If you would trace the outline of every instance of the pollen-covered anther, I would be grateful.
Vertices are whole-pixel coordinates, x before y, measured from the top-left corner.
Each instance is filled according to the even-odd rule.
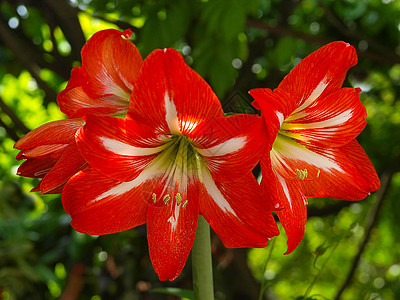
[[[307,179],[308,173],[307,169],[301,170],[299,169],[297,169],[295,170],[297,178],[300,180],[304,180],[306,177]]]
[[[175,197],[177,205],[179,205],[182,201],[183,200],[180,193],[177,193]]]
[[[318,170],[315,178],[311,178],[310,180],[309,176],[308,178],[309,174],[307,169],[302,170],[298,169],[295,170],[296,174],[296,179],[294,180],[301,180],[312,181],[318,178],[319,178],[320,174],[320,170]]]
[[[168,194],[167,194],[163,197],[163,201],[165,205],[167,205],[170,199],[170,195]]]
[[[153,193],[152,196],[153,203],[156,203],[157,198],[155,193]]]
[[[188,202],[188,200],[186,200],[182,203],[182,207],[185,208]]]

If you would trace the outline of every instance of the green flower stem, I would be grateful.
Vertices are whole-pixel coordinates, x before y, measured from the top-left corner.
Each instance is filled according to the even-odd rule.
[[[194,243],[192,249],[192,263],[193,283],[193,287],[195,298],[195,300],[210,300],[214,299],[213,275],[211,253],[210,227],[204,217],[200,215],[198,221],[197,229]]]
[[[272,254],[276,239],[274,239],[273,239],[271,244],[270,242],[270,250],[267,258],[265,262],[263,270],[262,279],[259,296],[259,300],[262,300],[264,296],[264,293],[267,287],[265,283],[265,273],[267,269],[268,264],[271,258]]]
[[[341,240],[341,238],[334,246],[328,257],[326,259],[322,265],[320,269],[316,268],[316,261],[314,261],[314,266],[318,271],[318,272],[314,277],[311,283],[307,289],[304,295],[304,299],[307,299],[309,294],[311,291],[314,285],[324,269],[328,261],[331,257],[335,251]],[[317,256],[316,259],[317,260],[319,256]]]

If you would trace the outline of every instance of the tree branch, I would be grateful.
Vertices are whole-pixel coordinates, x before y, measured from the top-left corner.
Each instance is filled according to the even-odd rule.
[[[276,35],[281,36],[290,36],[294,38],[301,39],[311,43],[322,45],[330,42],[330,40],[321,38],[300,32],[292,30],[286,27],[280,26],[273,26],[266,24],[266,23],[251,19],[247,20],[247,25],[250,27],[256,28],[267,31]]]
[[[271,26],[265,23],[253,20],[248,20],[247,22],[248,26],[255,28],[267,31],[277,35],[286,36],[291,36],[291,37],[304,40],[308,42],[320,45],[325,45],[333,40],[325,39],[295,31],[285,27],[279,26]],[[356,53],[360,56],[368,58],[379,62],[383,62],[389,64],[400,64],[400,57],[395,56],[391,55],[390,56],[364,51],[360,51]]]
[[[382,174],[381,179],[381,188],[377,191],[376,196],[376,201],[371,207],[368,215],[366,221],[365,231],[364,236],[362,240],[359,245],[358,250],[355,256],[354,255],[352,266],[344,282],[338,291],[335,300],[340,300],[342,294],[351,283],[354,275],[357,268],[362,255],[367,245],[371,235],[373,229],[377,223],[380,210],[381,210],[383,202],[387,194],[392,182],[392,177],[395,172],[395,168],[389,168]]]
[[[71,45],[72,57],[76,60],[80,61],[80,51],[85,43],[86,41],[85,37],[80,24],[77,14],[78,10],[70,5],[68,1],[62,0],[55,1],[53,0],[45,0],[46,4],[54,13],[57,17],[58,23],[66,38]]]
[[[27,69],[38,84],[41,89],[46,93],[47,102],[55,101],[57,94],[45,81],[41,79],[40,74],[40,67],[35,63],[35,58],[31,56],[29,49],[23,42],[15,37],[12,33],[8,27],[0,17],[0,38],[4,43],[12,52],[21,65]]]
[[[10,127],[1,120],[1,117],[0,119],[0,127],[3,127],[6,131],[7,135],[16,142],[20,139],[19,138],[16,132]]]
[[[328,24],[330,24],[342,35],[347,38],[359,41],[363,40],[367,42],[369,48],[376,52],[375,54],[369,52],[365,52],[366,56],[370,58],[380,60],[382,57],[390,60],[387,62],[395,61],[399,61],[400,58],[383,44],[373,39],[369,36],[355,29],[349,29],[331,9],[330,7],[320,0],[318,1],[319,5],[323,8]]]
[[[15,114],[13,110],[8,107],[1,97],[0,98],[0,107],[4,113],[8,115],[15,125],[25,134],[29,132],[30,130],[31,129],[27,128],[20,118]]]
[[[82,48],[83,44],[78,47],[80,48],[74,48],[74,42],[71,43],[70,36],[63,32],[68,41],[71,45],[71,52],[68,56],[60,55],[57,48],[57,42],[54,37],[54,29],[58,26],[63,30],[65,30],[58,14],[53,9],[53,7],[46,4],[42,1],[21,0],[26,6],[30,6],[40,11],[44,18],[43,22],[47,23],[50,28],[50,38],[54,48],[49,52],[32,42],[31,37],[27,36],[20,25],[17,29],[11,29],[6,25],[7,21],[2,18],[3,25],[1,37],[4,41],[5,45],[12,50],[20,63],[25,66],[27,60],[34,62],[39,68],[46,68],[53,71],[66,81],[71,76],[69,71],[74,62],[80,60],[80,49]],[[15,7],[19,4],[12,0],[6,0]],[[58,6],[62,5],[62,0],[58,1],[55,1],[54,5]],[[26,23],[31,22],[29,18],[26,20],[21,20],[22,23]],[[68,15],[72,15],[71,19],[76,18],[76,12]],[[64,12],[64,18],[68,18],[65,15],[68,12],[66,8]],[[20,51],[25,57],[25,60],[21,59]],[[67,2],[66,4],[69,8],[73,9]],[[69,26],[74,27],[72,21]],[[79,31],[77,31],[75,35],[79,35]],[[83,36],[83,43],[85,42],[85,38]]]

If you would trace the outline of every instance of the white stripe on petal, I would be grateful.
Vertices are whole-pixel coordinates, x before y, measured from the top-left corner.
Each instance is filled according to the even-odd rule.
[[[237,217],[236,213],[224,197],[221,192],[216,185],[208,170],[203,167],[201,173],[200,180],[204,185],[208,193],[221,210],[226,213],[229,213]]]
[[[166,91],[164,96],[164,100],[166,113],[166,121],[170,130],[171,134],[178,134],[180,133],[177,112],[175,104],[170,99],[168,92]]]
[[[273,147],[271,151],[271,157],[272,163],[278,163],[277,158],[281,155],[290,159],[296,160],[303,161],[318,168],[329,172],[334,169],[343,172],[340,166],[335,162],[335,158],[332,152],[328,150],[324,151],[327,156],[324,156],[310,150],[304,146],[298,143],[292,139],[279,135],[275,141]]]
[[[328,130],[327,126],[328,127],[332,127],[344,124],[345,123],[353,116],[354,111],[351,109],[349,109],[335,116],[323,121],[308,123],[292,123],[286,122],[282,125],[281,129],[284,130],[289,130],[308,129],[325,128]],[[333,132],[337,130],[339,128],[330,128],[331,129],[329,131]],[[306,114],[302,114],[303,116]]]
[[[347,122],[353,115],[353,111],[354,110],[351,109],[344,111],[336,116],[324,121],[317,122],[305,124],[307,129],[308,128],[321,128],[335,126],[343,124]]]
[[[122,142],[117,140],[105,137],[100,137],[101,142],[102,142],[104,147],[109,151],[119,155],[134,156],[140,156],[151,155],[157,153],[161,151],[165,148],[165,146],[153,147],[155,148],[136,147]]]
[[[142,182],[136,178],[135,180],[127,182],[120,182],[112,188],[101,194],[91,201],[93,203],[101,200],[107,197],[111,196],[116,197],[121,195],[140,185]]]
[[[283,191],[287,199],[290,206],[291,211],[292,209],[292,201],[288,187],[286,182],[285,179],[278,174],[276,174],[276,176],[278,179],[283,189]]]
[[[160,176],[166,172],[164,168],[160,166],[163,163],[160,161],[156,161],[156,163],[152,164],[140,173],[138,177],[131,181],[125,182],[120,182],[113,187],[102,194],[96,197],[92,202],[96,202],[101,200],[109,196],[119,196],[138,186],[153,178]]]
[[[284,116],[281,112],[277,111],[276,110],[276,114],[280,123],[281,126],[284,121]]]
[[[324,78],[317,86],[310,95],[303,103],[303,104],[296,109],[293,113],[299,112],[300,111],[306,108],[310,105],[320,96],[327,86],[329,82],[328,82],[327,78]]]
[[[198,123],[199,122],[193,121],[183,120],[181,124],[182,131],[184,131],[188,133],[192,131],[197,127]]]
[[[236,137],[222,143],[212,147],[203,149],[196,148],[197,151],[200,155],[208,157],[218,156],[222,156],[224,155],[233,153],[239,150],[245,146],[246,142],[246,137]]]

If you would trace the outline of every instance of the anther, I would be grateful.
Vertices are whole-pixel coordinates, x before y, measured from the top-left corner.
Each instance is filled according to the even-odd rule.
[[[163,201],[165,205],[167,205],[170,199],[170,195],[168,194],[167,194],[163,197]]]
[[[308,172],[307,169],[304,169],[304,171],[302,170],[296,169],[295,172],[296,170],[296,175],[298,179],[303,180],[308,176]]]
[[[182,198],[180,194],[181,193],[177,193],[175,197],[176,201],[178,205],[182,202]]]
[[[320,170],[318,169],[317,173],[315,178],[309,179],[308,176],[308,170],[306,169],[302,170],[298,169],[295,170],[296,174],[297,180],[301,180],[312,181],[318,178],[319,178],[320,174]]]
[[[188,200],[186,200],[182,203],[182,207],[185,208],[188,202]]]
[[[156,194],[154,193],[153,192],[152,197],[153,203],[156,203]]]

